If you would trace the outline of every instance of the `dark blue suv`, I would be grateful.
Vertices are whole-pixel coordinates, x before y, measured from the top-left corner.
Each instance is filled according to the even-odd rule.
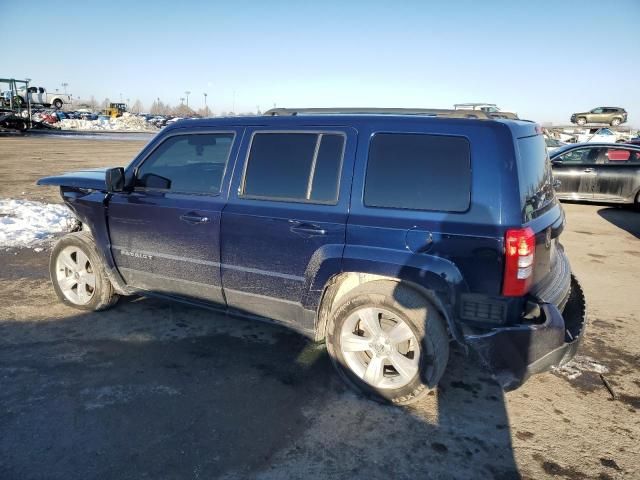
[[[63,237],[53,249],[50,268],[54,289],[64,303],[85,310],[101,310],[114,305],[119,295],[157,295],[285,325],[326,344],[338,372],[349,384],[374,397],[398,404],[410,403],[438,384],[448,362],[450,340],[476,353],[506,389],[515,388],[533,374],[571,360],[582,337],[586,319],[585,300],[559,241],[566,219],[553,191],[551,171],[541,129],[532,122],[478,117],[478,112],[377,110],[361,111],[275,110],[264,116],[179,121],[156,136],[126,168],[83,171],[40,179],[39,185],[59,185],[64,200],[82,222],[82,230]]]

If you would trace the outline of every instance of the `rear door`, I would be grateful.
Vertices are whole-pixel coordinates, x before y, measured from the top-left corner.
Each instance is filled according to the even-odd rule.
[[[617,145],[615,147],[603,149],[597,167],[597,174],[594,185],[594,199],[605,201],[633,201],[637,191],[640,189],[640,152],[632,149],[628,149]]]
[[[593,197],[593,189],[595,182],[598,154],[600,154],[601,148],[591,148],[587,147],[572,150],[555,158],[553,162],[553,175],[555,179],[560,181],[560,185],[556,187],[557,194],[562,198],[591,200]]]
[[[601,108],[597,108],[593,110],[592,109],[592,114],[590,116],[590,123],[600,123],[604,121],[605,116],[603,110],[605,109]]]
[[[253,314],[295,324],[303,329],[313,329],[313,312],[303,312],[303,298],[309,287],[307,280],[313,277],[313,270],[327,257],[341,257],[344,245],[349,192],[356,141],[355,130],[341,127],[321,128],[308,127],[293,131],[257,128],[247,129],[242,151],[247,153],[244,168],[237,167],[228,202],[222,215],[222,277],[226,299],[229,306],[248,314]]]
[[[221,212],[226,200],[230,168],[229,164],[235,156],[242,130],[235,127],[222,130],[191,130],[187,133],[177,132],[164,138],[135,169],[135,187],[133,191],[113,194],[109,202],[108,217],[112,253],[117,266],[127,284],[138,289],[224,305],[220,272],[220,224]]]

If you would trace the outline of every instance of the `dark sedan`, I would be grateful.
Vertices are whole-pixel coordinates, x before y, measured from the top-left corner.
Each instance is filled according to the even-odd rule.
[[[569,144],[556,150],[550,155],[554,179],[559,181],[556,190],[558,198],[562,199],[634,204],[640,207],[640,146],[624,144],[598,143]]]

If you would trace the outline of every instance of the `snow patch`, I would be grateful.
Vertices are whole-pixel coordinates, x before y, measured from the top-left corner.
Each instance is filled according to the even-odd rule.
[[[156,132],[157,128],[143,117],[136,116],[126,112],[121,117],[113,118],[102,117],[98,120],[64,119],[55,125],[62,130],[102,131],[116,130],[117,131],[149,131]]]
[[[49,204],[24,200],[0,199],[0,248],[15,247],[31,247],[42,243],[52,238],[54,234],[71,231],[77,221],[71,211],[65,205]]]
[[[592,357],[578,355],[566,364],[553,370],[571,380],[575,379],[582,375],[583,372],[593,372],[603,374],[608,372],[608,367],[597,362]]]

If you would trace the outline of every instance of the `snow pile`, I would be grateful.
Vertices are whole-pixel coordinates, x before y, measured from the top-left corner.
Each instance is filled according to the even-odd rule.
[[[103,130],[134,131],[156,131],[157,129],[153,124],[149,122],[144,118],[125,112],[121,117],[113,118],[102,117],[97,120],[64,119],[57,124],[61,130],[86,130],[90,131]]]
[[[50,239],[55,233],[66,232],[71,230],[77,221],[70,210],[66,206],[22,200],[0,199],[0,247],[31,247]]]

